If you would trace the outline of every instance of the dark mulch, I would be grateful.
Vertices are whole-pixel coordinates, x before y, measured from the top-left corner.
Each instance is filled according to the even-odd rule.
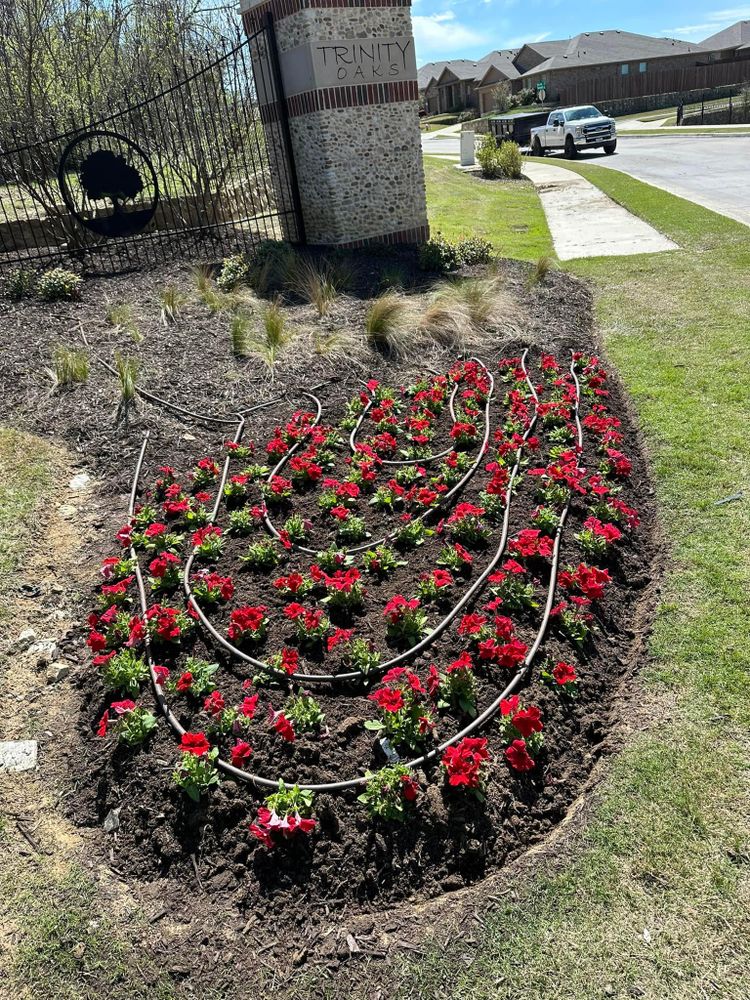
[[[417,819],[404,826],[370,822],[351,794],[318,796],[319,833],[267,854],[247,832],[258,798],[248,786],[228,781],[200,807],[187,803],[169,781],[175,757],[174,739],[162,723],[147,751],[113,753],[91,735],[105,700],[95,669],[84,665],[74,674],[82,708],[67,760],[74,792],[65,802],[75,823],[93,830],[90,849],[130,881],[163,902],[177,923],[222,913],[238,927],[252,927],[253,947],[274,943],[273,963],[281,967],[300,963],[299,938],[317,934],[316,927],[354,920],[355,916],[431,898],[481,881],[544,838],[564,816],[581,791],[617,720],[612,706],[638,665],[634,661],[650,610],[648,594],[656,548],[654,510],[647,466],[623,391],[614,377],[609,407],[623,422],[624,450],[634,459],[634,474],[623,496],[643,518],[633,546],[623,546],[610,565],[614,582],[597,613],[597,631],[582,657],[554,630],[543,649],[546,656],[578,660],[584,680],[578,700],[566,704],[533,673],[522,699],[542,707],[546,737],[543,765],[524,778],[495,763],[486,804],[446,793],[436,775],[424,775]],[[94,588],[99,560],[112,552],[111,535],[124,522],[133,464],[145,429],[152,433],[145,479],[165,460],[183,473],[204,453],[216,454],[226,435],[144,402],[119,414],[113,378],[94,362],[87,386],[53,394],[44,371],[55,343],[77,344],[82,325],[94,349],[109,360],[117,348],[139,359],[142,385],[185,406],[223,415],[287,390],[291,401],[267,412],[248,427],[248,435],[265,442],[275,423],[285,421],[300,389],[324,381],[325,420],[333,423],[364,377],[403,385],[416,370],[445,370],[453,358],[436,347],[398,362],[359,348],[347,358],[314,353],[313,340],[343,329],[360,330],[370,294],[382,288],[383,271],[393,269],[394,257],[362,256],[354,259],[355,292],[340,298],[327,318],[318,321],[311,306],[288,304],[288,316],[303,333],[282,357],[271,380],[261,362],[236,360],[230,350],[227,314],[213,315],[192,296],[174,325],[164,326],[159,315],[158,290],[170,283],[189,293],[192,280],[184,268],[88,281],[82,303],[45,306],[32,302],[0,305],[0,381],[4,385],[0,420],[66,444],[95,477],[101,532],[96,544],[84,553],[80,580]],[[327,739],[301,738],[292,748],[259,736],[252,761],[253,770],[266,775],[321,780],[354,777],[379,760],[361,720],[370,716],[362,691],[322,689],[319,696],[330,733]],[[568,276],[553,272],[542,286],[527,288],[527,266],[504,261],[503,282],[525,318],[521,335],[504,336],[503,323],[489,333],[479,355],[488,365],[523,342],[564,355],[569,348],[596,351],[588,289]],[[106,323],[107,302],[130,302],[143,341],[136,343]],[[385,588],[384,595],[408,589],[420,569],[433,565],[437,548],[427,544]],[[234,572],[243,602],[261,598],[275,609],[285,602],[268,592],[266,576]],[[462,647],[451,629],[417,666],[448,662]],[[413,296],[424,295],[428,284],[406,252],[395,259]],[[338,934],[319,939],[316,954],[331,962],[350,953]],[[533,501],[528,489],[519,494],[510,528],[528,527]],[[574,505],[562,563],[579,561],[573,535],[585,510]],[[110,809],[122,807],[116,841],[99,832]],[[85,664],[82,628],[65,638],[65,647]],[[379,613],[362,622],[387,655]],[[236,696],[246,672],[228,667],[227,693]],[[498,685],[485,678],[480,684],[479,705],[492,700]],[[532,616],[518,628],[526,641],[535,633]],[[583,464],[593,468],[598,462],[589,442]],[[190,705],[177,701],[174,708],[189,722]],[[445,735],[460,722],[449,716],[440,725]],[[93,589],[81,602],[81,618],[93,602]],[[216,657],[198,638],[194,652]],[[464,499],[475,499],[478,485],[471,484]],[[498,749],[496,729],[490,725],[491,743]]]

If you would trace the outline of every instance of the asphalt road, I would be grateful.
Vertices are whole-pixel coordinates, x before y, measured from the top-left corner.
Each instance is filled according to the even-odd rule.
[[[695,136],[634,137],[620,137],[616,154],[607,156],[598,150],[578,155],[579,162],[591,162],[610,169],[616,169],[746,224],[750,226],[750,136]],[[423,152],[459,155],[459,139],[451,137],[430,139],[425,134],[422,138]],[[554,163],[558,155],[553,155],[546,162]]]

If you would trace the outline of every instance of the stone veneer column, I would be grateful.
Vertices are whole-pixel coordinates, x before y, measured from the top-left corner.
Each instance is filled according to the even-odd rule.
[[[308,243],[356,247],[374,243],[415,243],[428,237],[424,178],[418,118],[418,89],[409,0],[241,0],[246,33],[253,34],[265,23],[269,12],[273,18],[306,234]],[[268,140],[278,143],[273,113],[263,116],[273,133]]]

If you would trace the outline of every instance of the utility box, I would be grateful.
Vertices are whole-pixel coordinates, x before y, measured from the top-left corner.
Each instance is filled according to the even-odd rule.
[[[473,166],[475,163],[475,131],[462,131],[460,134],[460,166]]]

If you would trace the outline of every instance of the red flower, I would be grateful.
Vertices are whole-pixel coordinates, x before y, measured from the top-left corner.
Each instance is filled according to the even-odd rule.
[[[252,748],[247,742],[240,740],[230,749],[230,757],[232,765],[238,768],[244,767],[252,753]]]
[[[193,733],[187,732],[182,736],[180,747],[183,752],[190,753],[198,757],[205,756],[210,749],[210,745],[204,733]]]
[[[349,642],[354,634],[354,629],[336,628],[334,632],[327,640],[327,648],[329,652],[335,648],[338,644]]]
[[[217,691],[213,691],[204,701],[204,710],[213,716],[218,716],[223,712],[226,706],[223,696]]]
[[[273,726],[276,731],[282,738],[288,742],[294,742],[296,738],[295,730],[290,720],[287,719],[283,712],[274,713],[273,720]]]
[[[527,738],[543,729],[539,707],[533,706],[529,706],[528,708],[517,711],[512,717],[512,725],[523,737]]]
[[[393,690],[389,688],[382,688],[368,695],[369,700],[373,700],[378,706],[383,711],[394,713],[399,711],[403,708],[405,703],[402,691],[397,689]]]
[[[105,712],[99,721],[96,732],[97,736],[102,738],[106,737],[108,728],[109,720],[109,716],[108,712]]]
[[[487,740],[483,738],[464,737],[458,744],[446,748],[441,762],[447,774],[449,785],[453,787],[466,787],[472,789],[479,789],[482,783],[481,772],[482,764],[488,759]]]
[[[504,752],[504,756],[511,767],[515,770],[521,772],[527,772],[531,770],[535,767],[535,761],[528,753],[525,741],[521,738],[513,741],[510,745]]]
[[[259,698],[259,694],[245,697],[240,707],[240,713],[249,720],[253,719],[254,716],[257,709],[257,705]]]
[[[557,684],[562,686],[577,682],[577,675],[574,666],[561,660],[555,666],[552,671],[553,677]]]
[[[518,695],[512,695],[510,698],[501,700],[500,707],[501,711],[501,715],[505,716],[514,714],[516,711],[520,702],[520,699]]]
[[[296,673],[299,665],[299,653],[296,649],[286,648],[281,651],[281,661],[282,669],[289,675]]]
[[[185,671],[178,679],[176,683],[176,688],[179,693],[186,693],[192,689],[193,681],[193,674],[189,671]]]
[[[92,652],[100,652],[106,649],[107,643],[106,637],[101,633],[97,631],[91,631],[87,640],[87,644]]]
[[[341,521],[344,521],[348,519],[350,515],[350,511],[344,507],[337,506],[330,509],[331,516]]]
[[[412,802],[416,800],[419,792],[419,784],[415,779],[407,775],[402,775],[400,779],[402,786],[402,795],[407,802]]]
[[[463,616],[457,630],[459,635],[466,636],[474,636],[480,633],[487,620],[484,616],[474,613]]]
[[[153,668],[156,683],[161,686],[169,679],[170,673],[169,669],[166,666],[156,665]]]

